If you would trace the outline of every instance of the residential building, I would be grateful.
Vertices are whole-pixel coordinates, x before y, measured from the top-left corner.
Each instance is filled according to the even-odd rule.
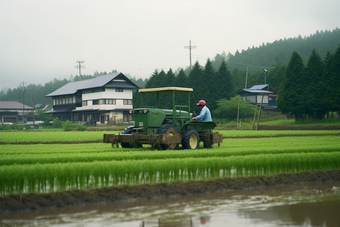
[[[133,108],[133,90],[140,88],[120,72],[107,75],[99,76],[95,78],[76,82],[70,82],[57,90],[45,96],[53,98],[53,110],[45,112],[53,115],[53,118],[57,117],[62,121],[68,120],[76,123],[107,124],[115,124],[134,121],[133,116],[130,112]]]
[[[248,101],[254,105],[261,104],[262,101],[262,107],[266,109],[274,109],[276,108],[276,104],[277,94],[268,84],[265,84],[261,85],[255,85],[250,88],[246,89],[244,89],[239,93],[243,98],[246,101]]]
[[[31,107],[15,101],[0,101],[0,123],[9,123],[22,124],[22,123],[27,121],[27,117],[28,115],[32,116],[33,112],[33,108]]]

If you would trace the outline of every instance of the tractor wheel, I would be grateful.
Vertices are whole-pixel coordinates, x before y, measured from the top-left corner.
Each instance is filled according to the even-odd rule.
[[[183,137],[182,140],[182,147],[185,149],[197,149],[199,146],[199,136],[196,130],[192,129],[190,129],[185,132]]]
[[[158,130],[156,134],[166,134],[166,136],[172,136],[178,133],[176,129],[170,124],[163,124]],[[168,150],[166,149],[173,150],[177,150],[179,146],[179,144],[173,144],[169,145],[165,144],[160,144],[162,150]]]
[[[128,126],[130,127],[126,127],[121,134],[132,134],[133,128],[135,128],[135,126]],[[134,144],[132,143],[121,143],[122,148],[134,148]],[[137,147],[138,148],[142,148],[142,144],[138,144]]]

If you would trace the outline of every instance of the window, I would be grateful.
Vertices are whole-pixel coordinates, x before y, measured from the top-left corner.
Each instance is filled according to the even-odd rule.
[[[87,101],[82,101],[82,106],[87,106],[88,105]]]
[[[125,114],[124,112],[123,117],[123,121],[126,122],[134,121],[134,117],[133,114]]]
[[[123,89],[117,88],[116,87],[116,92],[123,92]]]
[[[114,99],[99,99],[97,100],[93,100],[93,105],[98,105],[109,104],[114,105],[116,104],[116,100]]]
[[[114,99],[107,99],[107,104],[115,105],[116,104],[116,100]]]
[[[132,99],[124,99],[123,102],[124,105],[132,105]]]

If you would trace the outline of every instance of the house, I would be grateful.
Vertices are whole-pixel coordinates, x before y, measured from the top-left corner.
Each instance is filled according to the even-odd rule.
[[[15,101],[0,101],[0,123],[9,123],[22,124],[24,119],[26,123],[28,114],[32,115],[34,109],[31,107]]]
[[[53,118],[57,117],[62,121],[68,120],[77,123],[106,124],[114,124],[134,121],[133,116],[130,112],[133,108],[133,89],[137,89],[140,88],[120,72],[101,76],[92,79],[74,82],[70,82],[57,90],[45,96],[53,98],[53,109],[45,113],[53,114]]]
[[[257,104],[261,104],[261,100],[262,102],[262,107],[268,109],[274,109],[276,108],[276,104],[277,94],[268,84],[265,84],[261,85],[255,85],[250,88],[246,89],[243,89],[239,94],[242,96],[245,101],[249,101],[251,103],[255,105]],[[262,99],[263,96],[263,101]]]

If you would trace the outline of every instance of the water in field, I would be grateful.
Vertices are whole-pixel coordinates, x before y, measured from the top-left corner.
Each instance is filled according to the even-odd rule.
[[[90,205],[67,208],[58,208],[26,212],[14,212],[0,215],[0,226],[59,226],[72,227],[89,226],[156,227],[181,227],[204,226],[214,227],[231,226],[235,227],[248,226],[259,226],[263,227],[270,226],[313,226],[336,227],[340,226],[340,181],[321,185],[319,184],[289,187],[275,187],[263,189],[256,189],[224,192],[202,195],[181,197],[165,199],[159,199]]]

